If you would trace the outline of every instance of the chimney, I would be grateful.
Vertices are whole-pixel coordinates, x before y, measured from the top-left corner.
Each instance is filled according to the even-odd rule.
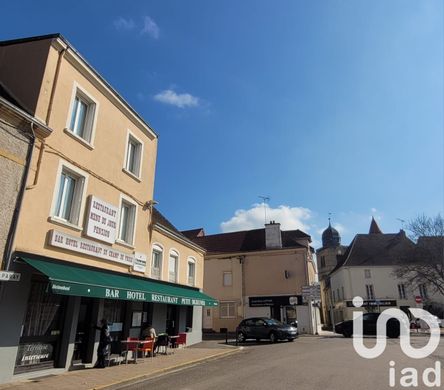
[[[271,220],[269,224],[265,224],[265,239],[266,249],[278,249],[282,248],[282,240],[281,236],[280,223],[274,223],[276,222]]]

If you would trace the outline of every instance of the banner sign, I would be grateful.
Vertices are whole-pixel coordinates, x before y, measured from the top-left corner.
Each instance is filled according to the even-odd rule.
[[[50,233],[50,245],[56,247],[72,251],[77,252],[96,257],[115,262],[131,266],[134,264],[134,255],[115,250],[107,246],[88,240],[82,238],[69,235],[58,231],[52,230]]]
[[[294,296],[286,295],[288,296],[267,296],[249,297],[249,307],[268,307],[277,305],[282,306],[302,305],[302,298],[300,295]]]
[[[115,243],[117,231],[118,212],[118,208],[94,196],[90,196],[89,208],[87,215],[87,225],[85,235],[111,244]]]
[[[397,300],[381,299],[379,300],[364,300],[363,302],[363,306],[366,307],[370,306],[374,307],[381,306],[391,306],[389,307],[397,306]],[[354,307],[353,302],[351,301],[346,301],[346,306],[349,307]]]

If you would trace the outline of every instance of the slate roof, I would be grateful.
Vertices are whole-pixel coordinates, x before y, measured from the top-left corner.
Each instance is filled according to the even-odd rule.
[[[191,240],[192,240],[197,237],[200,237],[205,235],[204,229],[202,228],[196,228],[198,229],[193,229],[189,230],[181,231],[181,233]]]
[[[411,255],[416,245],[410,239],[406,237],[405,232],[401,230],[399,233],[387,234],[381,233],[357,234],[343,255],[338,257],[338,262],[336,266],[331,272],[332,273],[343,266],[380,266],[395,265],[402,259]]]
[[[193,245],[201,246],[199,244],[194,242],[191,240],[174,226],[161,212],[154,207],[153,206],[152,217],[152,223],[160,226],[171,232],[171,233],[188,242]]]
[[[193,241],[200,246],[204,247],[208,253],[222,253],[245,252],[266,250],[265,243],[265,228],[252,230],[224,233],[193,238]],[[305,246],[297,242],[298,239],[307,239],[311,242],[311,237],[305,233],[299,230],[293,230],[289,231],[281,231],[283,248],[305,248]]]

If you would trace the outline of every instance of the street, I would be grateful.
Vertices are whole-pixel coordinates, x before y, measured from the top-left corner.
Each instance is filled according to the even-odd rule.
[[[157,390],[168,389],[196,390],[211,389],[265,389],[354,390],[403,388],[400,384],[401,370],[409,366],[418,370],[418,389],[428,388],[421,382],[424,369],[433,367],[437,361],[443,362],[443,341],[433,355],[425,359],[413,360],[404,355],[399,345],[399,340],[387,340],[386,350],[379,358],[368,360],[361,357],[354,351],[352,340],[339,337],[301,337],[293,342],[281,342],[274,344],[264,341],[260,343],[253,342],[245,343],[242,351],[230,356],[159,376],[149,380],[120,388],[127,390],[133,390],[153,388]],[[394,371],[396,383],[395,387],[389,387],[389,361],[395,361]],[[424,337],[412,337],[412,346],[418,348],[424,345],[428,339]],[[375,339],[369,338],[364,343],[370,347],[374,345]],[[433,381],[435,376],[430,374],[429,379]]]

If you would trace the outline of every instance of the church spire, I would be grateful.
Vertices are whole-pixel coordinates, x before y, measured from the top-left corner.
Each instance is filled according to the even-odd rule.
[[[372,219],[370,226],[369,233],[370,234],[382,234],[382,232],[373,216]]]

